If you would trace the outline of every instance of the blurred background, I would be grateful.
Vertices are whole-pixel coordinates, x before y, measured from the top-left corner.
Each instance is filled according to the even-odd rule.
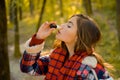
[[[119,65],[120,59],[120,9],[120,0],[1,0],[0,3],[0,54],[0,80],[43,80],[44,76],[38,77],[40,76],[31,76],[27,74],[22,73],[20,70],[19,62],[25,48],[24,45],[27,40],[34,34],[35,34],[37,30],[40,26],[43,23],[47,21],[55,21],[58,25],[67,21],[69,17],[75,14],[80,14],[80,13],[88,15],[94,19],[98,24],[100,28],[102,34],[102,38],[96,48],[96,52],[100,54],[105,60],[106,61],[111,64],[115,67],[116,71],[111,71],[114,75],[115,80],[120,80],[120,63]],[[53,43],[55,38],[55,33],[52,33],[46,40],[45,49],[46,51],[50,49],[51,49]]]

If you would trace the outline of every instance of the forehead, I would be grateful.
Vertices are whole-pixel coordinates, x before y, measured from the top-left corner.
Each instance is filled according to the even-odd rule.
[[[74,16],[69,19],[70,20],[77,20],[78,17],[76,16]]]
[[[78,17],[77,16],[75,16],[71,17],[68,21],[68,22],[72,22],[75,26],[77,22],[77,20]]]

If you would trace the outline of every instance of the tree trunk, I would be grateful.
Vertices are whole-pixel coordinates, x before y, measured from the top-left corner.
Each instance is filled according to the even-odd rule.
[[[22,20],[22,7],[20,5],[19,10],[19,19]]]
[[[62,0],[60,0],[60,9],[61,13],[60,16],[63,17],[63,5]]]
[[[29,4],[30,10],[31,15],[33,16],[34,7],[33,0],[29,0]]]
[[[22,0],[19,0],[19,4],[21,5],[18,6],[19,12],[19,19],[22,20],[22,7],[23,5]]]
[[[120,46],[120,0],[116,0],[116,23],[118,35],[119,44]]]
[[[40,13],[38,22],[37,29],[38,30],[41,24],[43,15],[44,13],[46,2],[46,0],[43,0],[43,3],[42,8]]]
[[[9,5],[9,18],[10,22],[14,23],[13,22],[13,18],[14,16],[13,9],[13,0],[10,0]]]
[[[55,2],[54,0],[50,0],[51,5],[50,6],[52,14],[51,13],[51,18],[54,19],[55,18],[55,14],[54,11],[55,13],[54,5],[52,5],[56,3]]]
[[[41,0],[37,0],[37,9],[39,9],[39,7]]]
[[[19,31],[18,22],[17,9],[17,3],[16,2],[13,4],[14,8],[13,6],[14,10],[14,30],[15,32],[14,39],[15,37],[14,42],[14,56],[15,58],[19,58],[21,56],[19,44]]]
[[[1,0],[0,5],[0,80],[10,80],[10,75],[9,64],[8,51],[8,47],[7,44],[8,46],[7,33],[7,24],[6,11],[5,4],[5,0]]]
[[[87,15],[91,16],[93,13],[92,9],[91,0],[83,0],[83,4],[86,11]]]

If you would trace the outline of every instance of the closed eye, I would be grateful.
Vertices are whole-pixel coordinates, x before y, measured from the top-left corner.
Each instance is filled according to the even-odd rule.
[[[69,21],[68,20],[68,24],[69,24],[73,26],[74,25],[73,22]]]
[[[68,25],[67,27],[70,28],[72,27]]]
[[[70,28],[73,26],[73,22],[69,21],[68,21],[67,25],[69,29]]]

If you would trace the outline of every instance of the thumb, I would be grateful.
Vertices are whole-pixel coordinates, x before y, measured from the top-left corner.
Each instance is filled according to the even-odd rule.
[[[49,31],[49,33],[52,33],[55,29],[56,28],[51,28]]]

